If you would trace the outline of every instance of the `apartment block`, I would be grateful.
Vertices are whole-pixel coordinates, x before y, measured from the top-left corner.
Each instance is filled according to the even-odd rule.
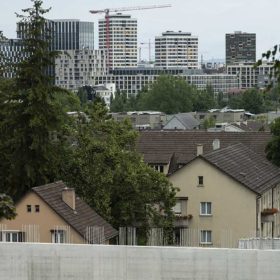
[[[177,68],[198,69],[198,37],[194,36],[190,33],[186,32],[182,32],[166,31],[160,36],[155,37],[155,66],[162,67],[166,69],[171,68]]]
[[[248,62],[255,63],[256,61],[256,34],[254,33],[246,33],[239,31],[235,31],[237,32],[226,34],[225,40],[226,38],[226,64],[229,65],[237,63],[241,63]]]
[[[227,65],[226,70],[227,68],[227,74],[232,75],[237,75],[240,86],[241,89],[258,88],[265,88],[271,82],[273,82],[270,77],[270,73],[271,74],[273,70],[272,71],[273,64],[271,63],[264,63],[264,64],[257,67],[255,67],[254,63],[242,63],[238,64],[232,65]]]
[[[108,53],[107,64],[111,69],[120,68],[129,68],[137,66],[137,20],[130,17],[130,15],[126,15],[119,13],[109,16],[109,24],[108,31],[106,24],[106,19],[99,19],[99,50],[109,50]],[[107,34],[107,30],[109,33]]]
[[[95,85],[96,76],[105,75],[107,74],[106,61],[106,55],[104,50],[97,50],[81,49],[79,50],[70,50],[62,52],[60,56],[55,60],[55,84],[60,87],[71,90],[77,90],[81,87],[85,85]]]

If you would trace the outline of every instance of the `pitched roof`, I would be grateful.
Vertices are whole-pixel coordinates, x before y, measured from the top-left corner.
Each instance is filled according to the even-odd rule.
[[[175,115],[166,123],[165,127],[166,126],[175,118],[187,129],[193,129],[199,126],[200,124],[200,122],[194,118],[192,114],[190,113],[180,113]]]
[[[86,233],[86,228],[89,226],[97,226],[104,227],[104,231],[105,239],[107,240],[117,235],[119,233],[114,228],[92,209],[90,206],[77,196],[76,197],[76,204],[75,211],[62,201],[62,190],[67,187],[62,181],[56,182],[32,188],[33,191],[45,202],[60,216],[71,226],[85,239]]]
[[[260,121],[245,121],[247,122],[242,122],[238,124],[239,123],[234,123],[230,124],[241,129],[244,131],[259,131],[261,130],[270,131],[269,126]]]
[[[265,157],[254,152],[249,148],[242,143],[227,147],[223,149],[216,150],[207,154],[199,156],[233,178],[241,183],[253,191],[257,193],[261,193],[265,191],[274,185],[280,182],[280,169],[267,160]]]
[[[196,157],[197,149],[197,144],[203,144],[204,154],[213,151],[213,141],[218,139],[220,143],[220,148],[224,148],[231,145],[242,143],[258,154],[265,155],[265,148],[267,144],[271,139],[271,134],[268,132],[210,132],[198,130],[182,130],[180,131],[171,130],[167,131],[142,131],[140,134],[137,145],[137,149],[144,157],[145,162],[150,163],[169,163],[169,158],[174,154],[178,165],[185,164]]]

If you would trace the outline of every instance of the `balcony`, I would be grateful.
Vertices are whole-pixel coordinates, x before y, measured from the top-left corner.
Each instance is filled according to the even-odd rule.
[[[261,222],[264,223],[273,222],[274,220],[274,214],[278,213],[280,211],[276,208],[265,208],[267,209],[263,209],[261,213]]]
[[[190,214],[188,215],[176,215],[175,217],[174,226],[177,227],[188,227],[189,225],[189,223],[193,216]]]

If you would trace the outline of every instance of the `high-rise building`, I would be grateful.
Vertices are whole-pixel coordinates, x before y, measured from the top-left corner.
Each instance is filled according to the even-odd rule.
[[[240,63],[245,63],[249,62],[254,63],[256,62],[256,34],[254,33],[246,33],[239,31],[236,32],[228,34],[226,34],[226,64],[228,65]]]
[[[0,60],[0,65],[4,67],[2,75],[6,78],[10,78],[14,77],[15,73],[13,66],[15,64],[21,61],[25,58],[26,58],[26,54],[23,51],[22,41],[18,39],[10,39],[4,38],[0,40],[0,55],[1,53]]]
[[[166,69],[171,68],[177,68],[198,69],[198,37],[192,35],[191,33],[183,32],[166,31],[160,36],[155,37],[155,66],[162,67]]]
[[[59,19],[57,20],[47,20],[46,25],[46,30],[50,31],[51,41],[51,50],[71,50],[87,48],[88,49],[94,49],[94,22],[86,22],[74,19]],[[27,26],[23,23],[17,23],[17,34],[18,38],[24,38],[26,31]]]
[[[99,50],[108,50],[108,59],[107,63],[110,69],[121,68],[129,68],[137,66],[137,20],[132,18],[128,15],[118,13],[113,15],[108,15],[109,25],[106,24],[106,19],[99,19]]]
[[[96,50],[83,49],[79,50],[71,50],[63,51],[55,60],[55,83],[57,86],[71,90],[78,90],[80,87],[85,86],[94,85],[95,76],[102,75],[107,75],[106,56],[106,52],[102,50]]]

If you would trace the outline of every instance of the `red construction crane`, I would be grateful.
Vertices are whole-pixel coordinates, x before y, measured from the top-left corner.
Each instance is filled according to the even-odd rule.
[[[109,52],[110,46],[110,22],[109,17],[110,19],[109,13],[114,12],[130,11],[137,10],[153,9],[160,8],[164,8],[171,7],[170,3],[165,5],[160,5],[142,6],[129,7],[113,8],[108,8],[101,10],[90,10],[89,12],[93,14],[105,13],[106,27],[106,46],[108,58],[109,62],[110,62]]]

